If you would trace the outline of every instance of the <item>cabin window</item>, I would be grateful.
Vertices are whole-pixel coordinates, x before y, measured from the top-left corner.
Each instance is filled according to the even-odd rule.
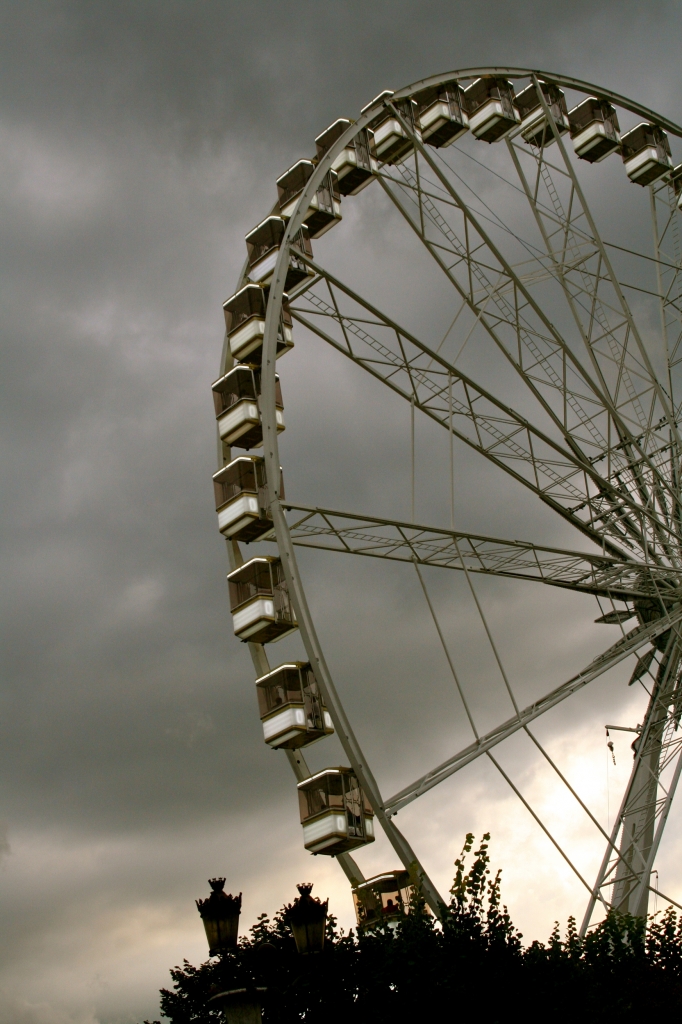
[[[479,78],[464,91],[469,108],[469,114],[473,114],[491,99],[500,101],[504,115],[514,119],[514,93],[510,82],[504,79],[490,78]]]
[[[257,561],[248,564],[244,567],[246,571],[241,578],[229,580],[230,601],[232,610],[260,595],[272,596],[273,592],[273,581],[271,571],[271,562]]]
[[[214,485],[216,504],[217,509],[245,492],[252,493],[257,493],[262,485],[257,478],[263,475],[262,471],[265,467],[251,459],[241,458],[236,460],[220,473],[219,479],[214,478]]]
[[[246,237],[247,252],[249,265],[253,266],[271,250],[280,246],[285,230],[285,223],[283,219],[278,217],[269,217],[264,221]]]

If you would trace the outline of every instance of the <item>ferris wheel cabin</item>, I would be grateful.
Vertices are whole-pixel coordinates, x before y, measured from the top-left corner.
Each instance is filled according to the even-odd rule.
[[[247,449],[260,447],[263,442],[263,432],[259,408],[260,390],[260,372],[248,365],[240,364],[212,385],[215,409],[220,439],[227,445]],[[276,387],[275,396],[277,432],[284,430],[283,405],[279,377],[276,377]]]
[[[362,930],[386,924],[395,929],[404,915],[408,913],[414,892],[409,873],[404,869],[384,873],[373,877],[352,889],[358,929]]]
[[[671,170],[673,166],[670,146],[666,132],[654,125],[643,122],[622,136],[622,155],[626,173],[632,182],[645,186],[651,184]]]
[[[256,680],[259,707],[265,742],[274,749],[282,748],[295,749],[308,745],[334,732],[331,716],[324,705],[310,662],[293,662],[279,666],[269,673]]]
[[[273,523],[270,517],[268,488],[263,458],[256,456],[239,456],[213,475],[213,481],[219,530],[225,537],[248,543],[264,536],[272,531]],[[283,476],[280,469],[280,501],[284,498]]]
[[[554,133],[542,106],[535,84],[531,84],[515,96],[515,103],[521,118],[521,135],[525,141],[539,148],[546,147],[555,141]],[[544,99],[560,134],[569,131],[569,122],[565,96],[562,90],[556,86],[540,80],[539,84]]]
[[[481,77],[472,82],[464,91],[468,112],[470,130],[477,139],[491,143],[502,139],[520,124],[520,116],[515,105],[515,95],[511,82],[503,78],[489,77]]]
[[[262,347],[269,289],[253,284],[248,284],[223,304],[226,327],[231,354],[236,360],[260,366],[262,359]],[[293,346],[292,333],[292,320],[286,294],[283,299],[281,320],[277,340],[277,358]]]
[[[352,769],[347,767],[326,768],[298,784],[300,814],[305,848],[315,854],[321,853],[334,856],[374,841],[373,811]]]
[[[395,115],[392,110],[385,109],[370,122],[370,127],[373,133],[372,148],[378,162],[390,164],[400,164],[412,150],[413,144],[401,122]],[[416,120],[416,103],[413,99],[395,100],[394,105],[415,134],[419,137],[419,131]],[[363,108],[363,113],[379,99],[383,97],[389,98],[394,94],[388,90],[376,97],[368,107]]]
[[[342,219],[340,208],[340,193],[336,171],[330,170],[326,175],[311,200],[310,205],[304,218],[311,238],[318,238]],[[304,159],[297,162],[277,180],[278,200],[281,217],[287,219],[291,216],[299,198],[315,169],[313,161]]]
[[[591,163],[599,162],[612,153],[620,149],[620,129],[616,109],[609,102],[593,97],[588,97],[571,110],[568,114],[573,145],[577,156]]]
[[[332,168],[337,175],[339,192],[344,196],[357,194],[371,182],[378,166],[370,151],[370,139],[368,133],[365,129],[357,135],[333,161]],[[316,158],[318,162],[347,129],[351,123],[348,119],[340,118],[316,138]]]
[[[251,559],[228,575],[230,602],[235,635],[241,640],[262,644],[275,642],[298,628],[294,615],[280,558],[273,556],[260,556]]]
[[[267,284],[271,281],[286,228],[286,222],[282,217],[270,216],[264,220],[245,237],[247,251],[248,273],[249,280],[254,283]],[[288,292],[308,276],[315,274],[295,252],[291,251],[284,287]],[[292,241],[294,245],[311,259],[313,254],[308,229],[305,223]]]
[[[469,120],[466,110],[466,103],[463,90],[457,82],[450,82],[423,91],[415,96],[418,113],[418,123],[423,141],[436,148],[443,148],[451,144],[463,135],[469,129]]]

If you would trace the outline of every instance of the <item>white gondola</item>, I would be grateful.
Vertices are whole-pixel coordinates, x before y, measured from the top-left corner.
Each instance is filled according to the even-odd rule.
[[[342,196],[357,194],[371,182],[379,166],[370,151],[370,138],[367,130],[363,130],[349,143],[333,161],[332,168],[337,173],[339,190]],[[315,139],[318,162],[347,129],[351,123],[348,119],[342,118],[336,121]]]
[[[385,109],[372,120],[369,126],[373,132],[372,143],[373,154],[379,163],[398,164],[405,160],[413,148],[413,144],[401,122],[392,110]],[[414,135],[420,136],[416,115],[416,103],[411,99],[395,100],[394,105],[409,126]],[[380,98],[393,96],[393,92],[385,91],[362,110],[363,113]]]
[[[539,148],[551,145],[555,140],[555,135],[543,109],[535,84],[532,83],[515,96],[515,104],[521,118],[520,133],[525,141]],[[560,134],[567,132],[570,127],[564,91],[554,85],[540,80],[539,83],[543,97]]]
[[[415,95],[418,111],[418,122],[423,141],[436,148],[442,148],[451,144],[468,131],[469,122],[463,88],[456,82],[449,82],[427,89]]]
[[[240,362],[247,362],[251,365],[260,365],[262,360],[262,347],[267,306],[268,289],[255,284],[248,284],[223,304],[227,335],[232,356]],[[285,294],[282,304],[281,324],[278,333],[276,354],[277,358],[293,347],[292,330],[292,320],[288,302]]]
[[[248,561],[228,575],[230,602],[235,635],[242,641],[263,644],[276,641],[290,634],[298,628],[294,615],[280,559],[274,556],[259,556]]]
[[[300,814],[305,848],[315,854],[321,853],[334,856],[374,841],[373,811],[352,769],[347,767],[326,768],[298,784]]]
[[[263,433],[259,407],[260,389],[260,372],[247,365],[241,364],[212,384],[212,389],[220,439],[227,445],[247,449],[260,447],[263,442]],[[279,378],[276,376],[276,420],[278,432],[284,430],[283,405]]]
[[[358,929],[363,930],[382,925],[387,925],[393,929],[397,928],[401,919],[409,912],[414,893],[414,889],[408,872],[403,869],[383,873],[367,880],[352,889]]]
[[[340,195],[337,176],[334,171],[329,171],[313,196],[304,218],[310,238],[318,238],[342,219],[340,204]],[[315,169],[313,160],[300,160],[285,172],[277,181],[279,210],[282,217],[288,219],[293,213],[299,198]]]
[[[264,220],[245,237],[247,250],[248,276],[250,281],[266,285],[271,281],[286,227],[286,222],[282,217],[270,216]],[[314,272],[292,251],[285,281],[285,289],[290,290],[307,277],[314,276]],[[293,241],[300,250],[311,258],[313,254],[308,229],[304,223]]]
[[[520,117],[515,105],[515,93],[509,80],[490,76],[476,79],[463,91],[468,113],[470,130],[477,139],[491,143],[502,139],[520,124]]]
[[[620,149],[620,129],[616,109],[608,101],[594,97],[588,97],[568,112],[570,130],[575,152],[578,157],[592,163],[599,162]]]
[[[225,537],[248,543],[272,532],[274,525],[270,517],[268,488],[263,457],[256,456],[239,456],[213,475],[213,481],[219,530]],[[284,498],[283,478],[280,469],[280,501]]]
[[[293,662],[279,666],[266,675],[256,680],[259,707],[265,742],[274,749],[282,748],[293,749],[308,745],[334,732],[331,716],[324,705],[310,662]]]
[[[653,183],[671,170],[673,166],[671,151],[666,132],[655,125],[643,122],[622,136],[622,156],[626,172],[631,181],[643,186]]]

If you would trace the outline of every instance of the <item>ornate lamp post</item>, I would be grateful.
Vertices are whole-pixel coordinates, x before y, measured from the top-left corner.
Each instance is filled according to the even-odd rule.
[[[204,926],[209,947],[209,956],[216,956],[222,951],[235,948],[237,944],[242,893],[237,896],[228,895],[224,891],[225,878],[214,878],[209,880],[212,891],[207,899],[196,901],[197,908],[201,916]]]
[[[287,907],[285,919],[292,931],[299,954],[307,954],[321,951],[324,945],[328,900],[323,902],[311,896],[312,884],[301,884],[297,886],[300,895],[293,904]]]
[[[221,1007],[223,1011],[223,1019],[226,1024],[261,1024],[262,1019],[261,1004],[262,995],[267,991],[264,987],[247,986],[216,993],[208,1002],[209,1006],[212,1004]]]

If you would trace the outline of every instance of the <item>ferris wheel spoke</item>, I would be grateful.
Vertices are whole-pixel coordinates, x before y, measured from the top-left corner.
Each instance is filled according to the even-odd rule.
[[[671,497],[676,496],[667,471],[671,424],[678,438],[670,403],[654,372],[622,290],[562,142],[558,140],[566,168],[557,168],[547,160],[544,148],[532,149],[507,140],[509,152],[541,234],[557,280],[561,287],[603,390],[609,394],[621,421],[627,428],[632,456],[640,474],[645,462]],[[530,180],[521,162],[530,159],[535,167],[534,181]]]
[[[465,289],[471,303],[475,301],[474,284],[485,294],[490,292],[492,286],[487,274],[493,271],[503,276],[514,291],[514,303],[502,299],[498,286],[496,290],[497,323],[507,323],[514,328],[515,337],[503,338],[492,333],[496,343],[519,372],[536,397],[566,429],[587,424],[593,436],[599,436],[599,431],[576,397],[569,391],[566,396],[567,404],[575,415],[575,423],[568,420],[566,411],[557,413],[552,407],[550,390],[559,387],[569,368],[579,386],[596,400],[601,409],[605,408],[605,397],[533,297],[481,224],[476,214],[464,200],[423,145],[413,136],[415,150],[450,196],[447,207],[458,214],[459,232],[445,219],[430,196],[425,195],[418,175],[406,166],[399,168],[405,185],[414,193],[421,223],[429,221],[447,241],[457,264],[466,266],[469,276]],[[549,387],[540,392],[538,384],[543,378]],[[410,127],[403,118],[404,130],[409,133]],[[519,353],[519,347],[526,350],[524,360]],[[422,239],[426,241],[426,232],[422,230]],[[402,117],[396,109],[396,117]]]
[[[635,376],[645,370],[646,380],[655,392],[655,409],[650,410],[649,417],[645,422],[650,423],[657,418],[659,411],[667,421],[668,427],[675,441],[676,455],[680,454],[681,441],[672,405],[672,396],[666,393],[657,377],[635,320],[622,292],[620,282],[614,271],[605,246],[599,235],[597,227],[559,133],[552,113],[548,107],[535,75],[534,80],[541,105],[556,140],[566,171],[586,219],[592,237],[599,251],[600,260],[606,270],[602,278],[607,279],[631,333],[638,355],[633,357],[632,353],[627,351],[630,338],[626,336],[621,346],[623,351],[616,360],[620,366],[625,367],[626,361],[630,363]]]
[[[384,802],[386,810],[392,815],[503,741],[611,669],[644,646],[682,622],[682,609],[679,605],[661,618],[632,630],[590,663],[586,668],[544,697],[525,708],[519,713],[442,763]]]
[[[651,370],[632,350],[630,343],[632,335],[630,321],[613,296],[604,294],[607,288],[613,289],[610,266],[604,266],[602,253],[605,249],[602,240],[591,236],[584,223],[585,213],[576,196],[574,182],[567,183],[568,195],[561,195],[560,173],[552,175],[553,166],[547,160],[543,150],[530,152],[530,157],[536,164],[535,181],[531,183],[521,164],[521,158],[528,158],[529,150],[515,142],[508,141],[508,148],[544,242],[554,278],[560,283],[585,346],[604,390],[608,391],[619,414],[635,436],[645,435],[666,410],[645,410],[643,404],[647,399],[655,405],[657,382]],[[541,182],[555,208],[551,210],[539,200],[538,191]],[[634,380],[646,389],[636,392]],[[610,322],[609,315],[617,315],[617,323]],[[614,381],[612,387],[606,382],[610,378]]]
[[[597,421],[603,418],[603,407],[599,406],[591,417],[586,412],[586,402],[593,402],[592,397],[585,394],[584,388],[578,391],[575,384],[572,388],[565,387],[566,367],[564,367],[564,381],[554,381],[555,392],[564,392],[564,408],[570,407],[575,411],[579,410],[580,423],[589,427],[586,436],[575,429],[566,433],[571,439],[572,447],[577,448],[576,437],[581,441],[581,452],[597,449],[597,454],[589,457],[594,463],[606,460],[608,476],[611,481],[617,481],[620,490],[631,489],[639,493],[640,500],[647,508],[652,506],[651,494],[657,499],[664,517],[668,519],[668,509],[662,493],[668,485],[664,477],[659,476],[655,467],[649,467],[649,475],[656,477],[648,492],[643,471],[648,458],[641,454],[635,459],[627,453],[628,445],[636,448],[636,439],[629,438],[623,443],[624,428],[619,435],[615,428],[607,431],[615,440],[607,445],[603,434],[596,429]],[[477,310],[477,322],[481,322],[492,336],[502,325],[513,326],[510,319],[504,320],[494,315],[486,316],[487,308],[492,298],[497,298],[516,286],[506,281],[499,273],[497,279],[483,292],[484,304],[479,307],[474,304],[480,297],[474,293],[471,299],[467,298],[472,311]],[[438,246],[425,238],[419,226],[397,198],[391,193],[392,200],[401,211],[412,228],[420,237],[435,260],[450,279],[456,283],[453,271],[456,264],[447,265]],[[665,540],[665,530],[658,529],[658,543],[666,549],[669,557],[673,556],[674,549]],[[529,381],[537,364],[526,367],[523,376]],[[664,454],[669,450],[670,445],[666,442],[662,450]],[[482,267],[478,264],[478,272],[482,274]],[[461,289],[459,294],[466,295]]]
[[[508,359],[546,413],[563,433],[570,436],[572,446],[579,442],[601,454],[607,449],[607,432],[601,425],[605,410],[604,400],[585,373],[580,371],[564,343],[537,313],[537,309],[521,279],[509,263],[488,251],[487,242],[476,234],[483,229],[471,225],[473,214],[462,201],[446,204],[459,213],[463,224],[458,235],[430,197],[426,196],[416,175],[408,166],[400,168],[403,179],[402,189],[415,195],[413,212],[383,178],[381,183],[389,197],[461,296],[467,301],[471,311],[502,353]],[[434,232],[441,236],[439,242],[433,239]]]
[[[624,545],[645,550],[649,561],[661,561],[660,549],[672,559],[675,534],[650,506],[642,506],[622,478],[615,484],[600,475],[595,467],[596,455],[587,461],[546,434],[481,387],[334,276],[306,256],[305,260],[327,287],[327,299],[309,290],[305,296],[305,305],[292,305],[294,318],[432,418],[455,435],[516,478],[600,545],[612,546],[605,533]],[[613,460],[619,455],[619,445],[613,445]]]
[[[507,540],[401,521],[283,502],[283,508],[294,514],[288,526],[293,542],[299,546],[451,569],[468,571],[487,575],[540,582],[565,589],[627,601],[637,598],[672,601],[676,598],[678,583],[669,570],[640,562],[635,563],[601,555],[549,547],[516,540]]]
[[[418,215],[412,215],[383,179],[384,189],[453,283],[475,309],[476,297],[473,282],[475,278],[489,300],[493,296],[497,312],[481,312],[480,319],[497,345],[512,362],[542,406],[571,438],[570,443],[582,446],[600,444],[608,452],[609,464],[621,447],[612,474],[624,472],[619,463],[624,455],[635,486],[645,503],[656,501],[663,506],[664,516],[668,511],[661,492],[670,487],[665,475],[649,460],[647,452],[639,449],[640,436],[634,436],[605,390],[597,388],[553,326],[534,302],[522,281],[493,245],[475,218],[416,137],[415,148],[428,164],[456,201],[447,205],[461,211],[463,226],[459,238],[436,208],[432,199],[425,194],[422,179],[408,168],[400,168],[404,180],[415,194]],[[429,220],[450,243],[455,262],[449,267],[426,235],[424,226]],[[453,271],[462,262],[468,266],[468,293]],[[598,395],[599,411],[588,414],[586,388],[594,405],[594,395]],[[635,469],[632,456],[621,443],[624,439],[637,453]],[[648,461],[649,474],[656,478],[652,486],[642,470]],[[561,409],[552,410],[552,400],[561,394]],[[506,341],[502,333],[504,323],[514,329]],[[497,283],[492,283],[487,274],[494,268],[498,271]],[[503,295],[511,286],[514,296],[513,304]],[[618,437],[619,445],[608,445],[605,437]],[[516,351],[522,347],[527,349],[525,361]],[[604,412],[607,420],[605,428],[596,421],[604,419]],[[540,330],[532,319],[540,320]],[[403,121],[406,132],[410,127]],[[482,250],[484,257],[476,256]]]
[[[661,324],[666,355],[668,384],[676,420],[682,415],[682,252],[680,220],[682,216],[677,207],[677,197],[673,188],[667,181],[661,184],[651,186],[651,208]]]

